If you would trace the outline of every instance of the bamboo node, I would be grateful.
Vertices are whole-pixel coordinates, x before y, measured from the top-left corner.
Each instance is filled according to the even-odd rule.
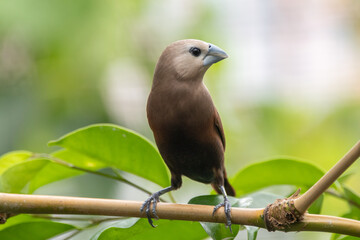
[[[302,220],[303,216],[295,207],[294,203],[294,199],[298,197],[300,190],[299,188],[293,195],[288,198],[282,199],[278,199],[273,203],[269,204],[264,210],[264,216],[263,214],[265,225],[268,231],[274,231],[278,229],[285,229],[291,225],[298,222]]]

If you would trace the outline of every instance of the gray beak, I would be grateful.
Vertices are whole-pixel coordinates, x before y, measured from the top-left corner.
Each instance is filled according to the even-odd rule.
[[[203,61],[203,65],[205,66],[209,66],[224,59],[228,57],[228,56],[225,51],[215,45],[211,44],[209,44],[209,50],[205,57],[204,57]]]

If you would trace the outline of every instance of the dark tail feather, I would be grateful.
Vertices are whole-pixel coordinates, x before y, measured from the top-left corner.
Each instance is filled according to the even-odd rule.
[[[224,182],[224,186],[227,194],[230,196],[235,196],[236,194],[235,190],[234,189],[230,184],[231,183],[229,183],[227,178],[225,178]]]
[[[231,183],[229,183],[227,178],[225,178],[224,181],[224,187],[227,194],[227,195],[231,196],[235,196],[236,194],[234,188],[229,184]],[[222,194],[222,193],[218,186],[214,184],[211,184],[213,188],[218,194]]]

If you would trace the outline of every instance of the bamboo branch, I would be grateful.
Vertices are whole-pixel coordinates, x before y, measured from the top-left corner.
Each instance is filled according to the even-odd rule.
[[[95,215],[118,216],[138,217],[145,218],[145,213],[140,213],[141,202],[119,200],[103,199],[55,196],[33,195],[14,194],[0,193],[0,212],[44,214],[72,214]],[[301,222],[294,224],[282,231],[316,231],[337,233],[360,237],[360,221],[343,218],[328,216],[308,214],[304,214],[304,218]],[[158,203],[157,208],[157,214],[162,219],[166,219],[226,223],[226,217],[223,211],[218,211],[212,216],[213,206],[184,204],[162,203]],[[265,224],[263,218],[264,209],[232,208],[232,224],[248,225],[265,228]]]
[[[357,160],[360,156],[360,141],[358,141],[350,151],[339,161],[335,165],[316,183],[306,192],[302,195],[294,200],[294,205],[297,211],[301,214],[305,213],[306,211],[317,198],[330,187],[351,164]]]

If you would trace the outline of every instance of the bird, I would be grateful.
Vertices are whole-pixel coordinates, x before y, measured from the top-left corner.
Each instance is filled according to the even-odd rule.
[[[231,229],[231,205],[227,195],[235,196],[235,191],[228,181],[224,164],[225,136],[220,116],[214,104],[210,94],[203,80],[204,75],[211,65],[228,57],[225,51],[213,44],[194,39],[187,39],[174,42],[167,46],[160,56],[155,68],[151,90],[147,102],[146,110],[149,125],[153,132],[156,144],[163,159],[171,173],[171,182],[170,186],[152,194],[141,206],[140,212],[145,212],[151,226],[155,227],[151,218],[151,213],[157,220],[156,206],[161,195],[180,188],[182,184],[182,175],[199,182],[211,185],[217,193],[223,195],[224,201],[214,207],[213,215],[219,208],[223,207],[227,219],[225,225]]]

